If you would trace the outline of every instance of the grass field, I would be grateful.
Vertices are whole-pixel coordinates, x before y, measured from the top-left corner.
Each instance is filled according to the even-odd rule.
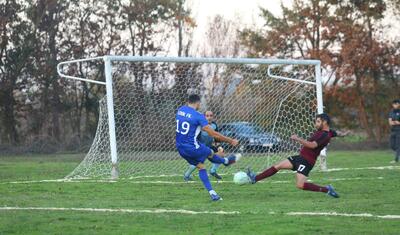
[[[53,182],[38,182],[39,180],[60,179],[72,171],[84,156],[76,155],[0,156],[0,234],[400,234],[400,165],[389,165],[393,153],[386,151],[350,152],[330,152],[329,158],[329,168],[335,170],[328,172],[312,171],[310,179],[314,182],[324,184],[332,183],[340,194],[342,198],[334,199],[323,194],[297,190],[294,185],[294,175],[290,173],[280,173],[264,182],[253,185],[237,186],[230,182],[232,175],[226,175],[223,182],[213,184],[215,189],[225,200],[212,203],[197,177],[194,183],[183,183],[180,177],[147,178],[132,180],[107,181]],[[313,212],[340,213],[336,215],[294,215],[293,212]],[[103,209],[114,209],[107,211],[83,210],[84,208]],[[228,214],[211,214],[218,211],[228,212]],[[394,217],[378,217],[392,214]]]

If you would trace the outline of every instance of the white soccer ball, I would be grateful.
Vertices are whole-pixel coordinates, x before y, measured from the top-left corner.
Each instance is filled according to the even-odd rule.
[[[235,173],[234,176],[233,180],[235,184],[242,185],[249,183],[250,183],[250,179],[246,173],[242,171]]]

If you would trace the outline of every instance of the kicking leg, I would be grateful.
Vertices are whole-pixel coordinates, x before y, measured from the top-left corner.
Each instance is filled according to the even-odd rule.
[[[225,164],[223,165],[228,166],[234,163],[240,159],[241,158],[241,154],[239,153],[237,154],[231,154],[227,157],[224,158],[217,155],[218,154],[213,154],[208,157],[209,160],[214,163],[221,164]]]
[[[225,163],[227,159],[219,156],[216,154],[212,153],[209,157],[208,155],[208,160],[212,162],[213,163],[219,164],[223,164]]]
[[[201,180],[204,186],[209,193],[212,200],[215,201],[222,200],[222,199],[213,189],[209,180],[207,172],[203,163],[198,163],[196,167],[198,168],[199,172],[199,177]]]
[[[330,185],[326,186],[321,186],[308,182],[307,181],[307,176],[304,175],[300,173],[296,173],[296,187],[303,190],[318,192],[326,193],[331,196],[337,198],[340,196],[335,192],[334,188]]]
[[[255,183],[259,181],[269,177],[277,173],[279,170],[284,169],[293,169],[293,165],[292,164],[289,160],[285,159],[279,163],[267,169],[261,173],[255,176],[251,177],[249,173],[249,177],[251,178],[252,183]]]
[[[296,187],[300,189],[309,191],[322,192],[326,193],[328,192],[328,188],[311,183],[307,182],[307,176],[304,175],[299,173],[296,173]]]

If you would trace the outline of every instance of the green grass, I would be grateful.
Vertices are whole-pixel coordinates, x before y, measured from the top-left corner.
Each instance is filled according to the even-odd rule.
[[[297,190],[294,186],[294,175],[280,173],[265,182],[252,185],[238,186],[231,183],[213,183],[215,189],[225,200],[216,203],[210,202],[207,193],[198,180],[192,184],[138,184],[128,180],[121,180],[115,183],[87,182],[70,183],[58,182],[11,184],[5,182],[30,180],[59,179],[70,173],[83,157],[82,155],[33,155],[31,156],[0,156],[0,207],[38,207],[93,208],[156,209],[183,209],[195,211],[240,211],[235,215],[212,215],[208,214],[192,215],[172,213],[156,214],[109,212],[46,211],[13,210],[9,211],[0,210],[0,234],[399,234],[399,219],[388,219],[357,217],[290,216],[285,213],[295,211],[353,213],[370,213],[376,215],[400,215],[400,169],[374,170],[365,169],[327,172],[312,171],[310,179],[314,182],[324,184],[332,183],[341,195],[340,199],[329,198],[323,194]],[[348,152],[331,152],[328,160],[330,168],[361,168],[373,166],[388,166],[393,154],[388,151]],[[182,182],[180,177],[141,179],[146,181],[157,180]],[[231,180],[232,176],[225,176],[226,180]],[[277,181],[289,181],[292,183],[281,183]]]

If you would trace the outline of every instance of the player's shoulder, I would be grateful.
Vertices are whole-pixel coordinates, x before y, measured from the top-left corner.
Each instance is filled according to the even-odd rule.
[[[192,109],[192,114],[197,118],[205,118],[205,115],[202,113],[196,110]]]
[[[337,137],[338,135],[337,131],[333,129],[330,129],[329,132],[330,136],[333,137]]]
[[[187,106],[182,106],[177,109],[177,114],[176,112],[177,117],[182,116],[184,117],[186,115],[187,111]]]
[[[314,136],[318,136],[323,134],[326,132],[323,130],[315,130],[313,134]]]
[[[333,137],[333,134],[330,129],[328,132],[327,130],[316,130],[314,133],[314,138],[318,138]]]
[[[183,111],[188,107],[184,105],[182,106],[180,106],[177,110],[177,112],[182,111]]]
[[[182,107],[178,108],[177,114],[185,117],[191,119],[205,119],[205,116],[201,113],[194,109],[190,107],[185,105],[186,106],[180,106]]]

